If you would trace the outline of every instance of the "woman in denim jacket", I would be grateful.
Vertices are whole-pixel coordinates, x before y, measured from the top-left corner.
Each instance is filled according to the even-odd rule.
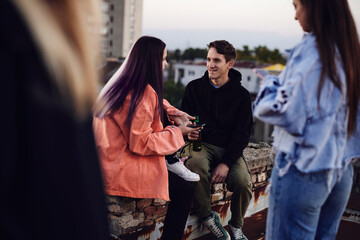
[[[359,114],[360,82],[360,49],[358,35],[347,1],[329,0],[293,0],[296,11],[295,18],[307,34],[291,52],[286,67],[279,77],[269,75],[265,77],[255,102],[254,116],[261,120],[274,125],[274,144],[277,154],[271,180],[266,236],[266,239],[335,239],[341,216],[345,208],[351,190],[353,171],[351,160],[360,156],[360,118]]]

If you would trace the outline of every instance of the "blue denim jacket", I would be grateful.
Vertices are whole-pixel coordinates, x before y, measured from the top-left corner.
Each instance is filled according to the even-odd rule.
[[[344,157],[344,162],[346,163],[356,158],[357,159],[359,158],[360,160],[360,105],[359,107],[357,117],[357,132],[351,136],[350,137],[347,141],[345,149],[343,159]]]
[[[322,67],[314,35],[309,33],[302,40],[291,52],[286,67],[279,76],[269,75],[264,79],[254,103],[254,116],[263,121],[275,125],[274,133],[274,146],[278,152],[285,153],[289,164],[282,171],[282,175],[286,173],[290,165],[294,164],[299,171],[306,173],[327,170],[344,169],[353,157],[360,155],[360,129],[358,136],[353,136],[348,142],[347,137],[347,120],[345,92],[346,92],[345,75],[340,58],[336,59],[338,73],[342,83],[342,92],[327,78],[322,89],[320,101],[318,101],[318,85]],[[360,126],[358,121],[358,130]]]

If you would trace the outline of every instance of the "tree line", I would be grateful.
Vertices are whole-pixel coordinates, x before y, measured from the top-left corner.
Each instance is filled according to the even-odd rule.
[[[244,45],[242,49],[236,49],[237,53],[236,61],[246,60],[255,61],[263,63],[274,63],[272,64],[278,63],[285,64],[286,60],[277,47],[273,51],[266,46],[259,45],[250,50],[249,45]],[[184,61],[185,60],[193,60],[199,58],[205,59],[207,55],[207,48],[188,48],[183,51],[179,49],[172,51],[168,51],[168,60]]]

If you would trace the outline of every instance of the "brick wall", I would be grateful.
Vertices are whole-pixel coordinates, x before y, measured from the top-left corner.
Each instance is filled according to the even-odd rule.
[[[138,199],[114,196],[106,196],[109,222],[111,235],[113,239],[137,239],[137,236],[141,235],[145,236],[155,231],[157,225],[163,222],[164,220],[167,209],[167,202],[159,199]],[[265,186],[270,175],[273,164],[271,149],[269,145],[265,144],[256,144],[250,143],[244,151],[244,155],[247,161],[251,173],[251,177],[254,187],[254,192],[258,188]],[[222,206],[225,202],[229,203],[231,194],[233,194],[226,189],[226,184],[214,184],[212,187],[212,194],[211,198],[213,207]],[[162,229],[159,230],[161,233]]]

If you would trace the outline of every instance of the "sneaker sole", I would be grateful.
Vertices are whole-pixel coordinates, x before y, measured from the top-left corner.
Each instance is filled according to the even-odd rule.
[[[181,175],[179,175],[179,174],[175,172],[170,169],[167,170],[170,171],[182,178],[187,181],[191,182],[195,182],[200,181],[200,177],[198,174],[198,177],[194,178],[187,178]]]
[[[199,177],[195,179],[188,179],[184,177],[180,176],[181,177],[185,180],[191,182],[196,182],[200,181],[200,177]]]

